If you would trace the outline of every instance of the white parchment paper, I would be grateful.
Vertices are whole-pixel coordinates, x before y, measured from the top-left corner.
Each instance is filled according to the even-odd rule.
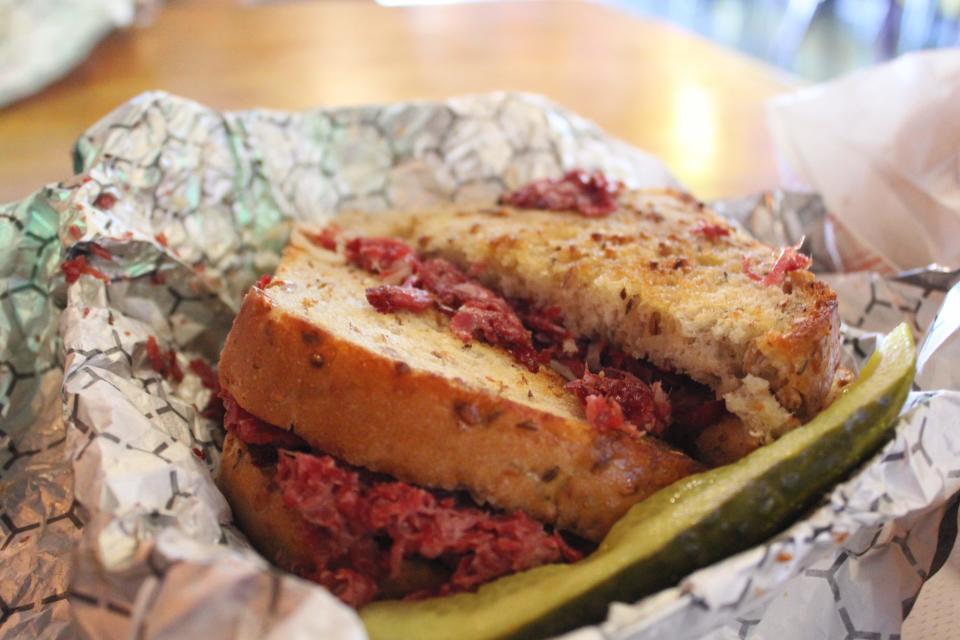
[[[906,55],[892,62],[773,100],[769,109],[769,120],[776,144],[792,170],[821,195],[842,224],[898,271],[934,263],[960,267],[960,50],[955,48]]]

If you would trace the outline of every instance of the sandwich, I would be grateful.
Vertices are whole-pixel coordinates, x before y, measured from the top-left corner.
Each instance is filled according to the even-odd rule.
[[[686,194],[670,190],[629,191],[599,174],[574,171],[557,180],[540,180],[503,196],[497,206],[342,216],[329,225],[295,228],[277,271],[249,289],[224,346],[218,369],[227,435],[218,481],[240,525],[255,546],[276,565],[322,584],[354,607],[384,599],[420,599],[472,591],[491,580],[546,564],[575,562],[592,550],[631,507],[689,475],[734,462],[806,422],[825,408],[850,378],[839,366],[839,325],[836,294],[809,271],[810,261],[795,247],[767,248]]]

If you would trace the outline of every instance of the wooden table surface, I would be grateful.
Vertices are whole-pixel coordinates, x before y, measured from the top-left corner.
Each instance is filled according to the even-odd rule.
[[[36,95],[0,111],[0,202],[20,197],[42,185],[71,175],[70,144],[84,129],[118,105],[140,92],[160,88],[224,110],[259,106],[293,110],[319,106],[436,98],[475,92],[518,90],[542,93],[593,120],[612,133],[661,157],[687,186],[703,198],[742,194],[778,184],[775,160],[764,117],[764,101],[797,85],[795,80],[763,64],[660,22],[645,20],[616,8],[581,2],[490,3],[410,8],[386,8],[360,0],[304,0],[252,5],[225,0],[175,0],[164,6],[152,24],[112,34],[65,78]]]

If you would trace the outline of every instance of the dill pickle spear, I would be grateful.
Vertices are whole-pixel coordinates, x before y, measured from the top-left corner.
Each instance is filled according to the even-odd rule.
[[[830,407],[806,424],[735,463],[682,479],[633,507],[614,527],[592,555],[572,565],[549,565],[496,580],[471,593],[413,602],[388,601],[372,603],[361,610],[360,615],[372,640],[413,639],[424,640],[456,638],[462,640],[542,637],[603,619],[610,601],[633,601],[674,584],[693,571],[763,541],[786,526],[888,439],[894,422],[909,392],[915,369],[915,345],[909,328],[902,323],[888,335],[877,352],[869,359],[859,376]]]

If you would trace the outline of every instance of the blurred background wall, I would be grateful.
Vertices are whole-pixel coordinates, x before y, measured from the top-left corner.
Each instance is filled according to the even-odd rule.
[[[645,15],[658,17],[685,27],[711,39],[767,61],[811,80],[824,80],[854,69],[890,59],[901,53],[929,48],[956,46],[960,41],[960,0],[683,0],[670,2],[651,0],[618,0],[621,6]]]
[[[641,15],[665,20],[814,81],[825,80],[855,69],[890,59],[901,53],[923,49],[960,45],[960,0],[612,0],[601,0]],[[452,0],[377,0],[380,4],[391,6],[450,4]]]

